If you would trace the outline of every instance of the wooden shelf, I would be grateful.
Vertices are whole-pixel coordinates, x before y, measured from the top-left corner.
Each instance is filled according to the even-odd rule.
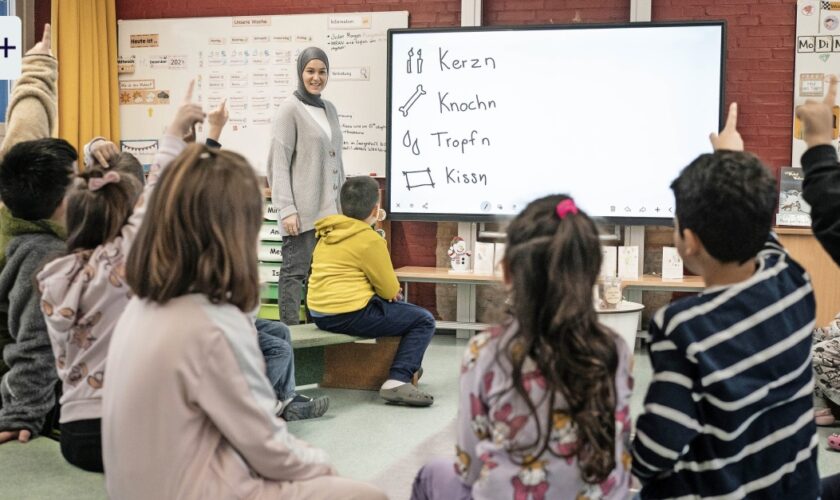
[[[450,272],[448,268],[413,266],[406,266],[395,270],[397,277],[400,281],[415,282],[425,282],[459,284],[491,284],[502,280],[500,275],[477,274],[469,272]],[[622,280],[622,287],[647,290],[700,291],[706,286],[699,276],[688,276],[682,279],[665,280],[658,276],[650,275],[645,275],[637,280]]]
[[[772,229],[778,234],[781,235],[794,235],[809,236],[813,236],[812,228],[808,227],[779,226]]]
[[[437,267],[407,266],[395,270],[398,279],[402,281],[423,282],[450,283],[462,283],[489,284],[502,281],[501,275],[483,274],[478,274],[471,272],[450,272],[449,268]]]

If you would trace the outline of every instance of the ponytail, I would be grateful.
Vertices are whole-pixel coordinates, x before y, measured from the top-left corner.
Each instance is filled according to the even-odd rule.
[[[533,442],[511,451],[525,456],[540,457],[546,450],[556,456],[577,458],[584,481],[594,484],[604,481],[615,467],[615,416],[616,394],[614,379],[618,361],[614,334],[600,325],[594,308],[592,291],[600,271],[602,257],[597,229],[593,221],[576,207],[567,196],[556,195],[543,198],[532,203],[512,222],[508,229],[505,261],[512,287],[512,314],[519,324],[519,331],[508,342],[503,350],[512,367],[512,387],[524,400],[538,426],[537,436]],[[577,435],[577,446],[562,454],[549,447],[553,420],[558,416],[554,409],[558,392],[562,395],[567,407],[563,412],[571,421]],[[549,412],[538,416],[537,404],[531,400],[523,382],[523,364],[527,358],[532,359],[545,380]]]
[[[67,196],[65,219],[68,233],[66,245],[68,253],[93,249],[117,237],[133,211],[134,206],[142,188],[141,182],[136,176],[125,172],[121,173],[114,169],[104,169],[95,167],[78,174]]]

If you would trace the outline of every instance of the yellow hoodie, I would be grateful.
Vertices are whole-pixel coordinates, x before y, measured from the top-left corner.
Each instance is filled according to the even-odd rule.
[[[316,221],[315,226],[318,241],[314,250],[306,303],[311,311],[324,314],[338,314],[358,311],[364,308],[375,293],[385,300],[395,299],[400,287],[392,265],[385,240],[363,221],[342,215],[332,215]]]

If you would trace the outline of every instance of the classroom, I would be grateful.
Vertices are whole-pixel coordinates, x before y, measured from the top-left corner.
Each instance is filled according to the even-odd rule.
[[[143,0],[0,0],[4,60],[0,68],[0,297],[0,499],[578,500],[693,499],[840,499],[840,60],[840,2],[815,0]]]

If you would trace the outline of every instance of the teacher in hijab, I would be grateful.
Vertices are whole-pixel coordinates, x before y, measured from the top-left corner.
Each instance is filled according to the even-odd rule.
[[[272,203],[279,215],[279,224],[282,237],[282,264],[279,279],[279,301],[281,321],[291,325],[298,324],[303,287],[307,277],[316,240],[314,226],[315,221],[326,216],[340,213],[339,193],[345,178],[342,162],[342,134],[335,106],[321,97],[329,78],[329,61],[325,52],[317,47],[309,47],[300,53],[297,62],[298,87],[294,94],[282,102],[273,119],[270,151],[267,170],[268,179],[272,192]]]

